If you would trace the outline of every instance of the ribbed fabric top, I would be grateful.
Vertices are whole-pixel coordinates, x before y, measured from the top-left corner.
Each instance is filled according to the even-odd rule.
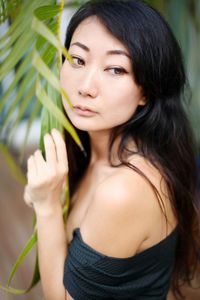
[[[92,248],[84,242],[81,235],[80,228],[76,228],[73,233],[73,238],[69,245],[67,258],[65,262],[63,283],[68,292],[74,300],[101,300],[105,299],[109,300],[113,299],[136,300],[166,300],[168,290],[172,271],[174,264],[175,252],[177,240],[177,228],[159,243],[133,256],[126,258],[117,258],[104,255]]]

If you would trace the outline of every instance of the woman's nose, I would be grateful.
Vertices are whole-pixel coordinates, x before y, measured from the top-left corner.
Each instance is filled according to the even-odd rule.
[[[78,92],[80,96],[87,97],[96,98],[98,94],[98,74],[97,74],[98,72],[94,70],[90,70],[92,71],[87,71],[87,73],[85,73],[82,80],[80,81],[79,86]]]

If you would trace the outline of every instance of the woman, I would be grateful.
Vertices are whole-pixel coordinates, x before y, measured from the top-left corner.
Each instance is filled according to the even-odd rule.
[[[72,102],[73,109],[63,100],[64,109],[70,121],[77,129],[87,153],[86,158],[79,150],[67,133],[65,143],[58,131],[54,130],[44,137],[46,161],[38,150],[28,159],[28,182],[25,193],[25,200],[29,205],[33,205],[37,218],[39,261],[42,285],[47,300],[73,299],[77,300],[104,299],[166,299],[171,280],[174,292],[179,295],[179,282],[189,282],[196,269],[199,233],[198,218],[196,210],[196,188],[197,176],[191,131],[181,100],[186,79],[179,47],[170,29],[159,13],[142,2],[128,1],[105,0],[88,2],[77,11],[69,24],[65,45],[72,57],[72,61],[64,60],[60,75],[62,87],[68,92]],[[65,232],[59,197],[67,173],[69,176],[71,204]]]

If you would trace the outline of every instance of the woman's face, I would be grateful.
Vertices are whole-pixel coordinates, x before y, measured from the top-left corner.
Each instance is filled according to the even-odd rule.
[[[127,50],[122,43],[109,33],[105,27],[100,22],[97,17],[93,16],[86,19],[78,26],[73,35],[69,49],[69,52],[73,60],[71,64],[67,59],[63,64],[60,75],[62,87],[66,90],[72,102],[73,108],[71,108],[63,98],[63,104],[69,118],[75,127],[85,131],[94,131],[109,130],[127,121],[134,113],[138,105],[144,105],[141,88],[134,82],[130,56]]]

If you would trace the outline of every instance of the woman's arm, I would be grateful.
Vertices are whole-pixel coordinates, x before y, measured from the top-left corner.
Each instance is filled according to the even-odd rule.
[[[58,206],[53,208],[52,214],[49,211],[48,215],[43,216],[37,215],[37,223],[38,245],[39,265],[41,277],[41,281],[44,294],[46,300],[65,300],[65,289],[63,283],[64,262],[67,252],[67,245],[66,238],[63,221],[62,212],[61,208]]]
[[[38,248],[40,274],[44,295],[46,300],[65,300],[65,289],[63,283],[64,261],[67,254],[67,244],[62,213],[62,208],[60,200],[60,195],[62,187],[65,182],[68,169],[67,154],[65,144],[60,134],[57,130],[53,130],[51,135],[49,134],[45,135],[44,139],[46,158],[46,160],[44,160],[40,151],[38,150],[28,159],[28,171],[27,175],[28,181],[25,191],[24,197],[26,202],[34,208],[36,214],[37,222]]]

